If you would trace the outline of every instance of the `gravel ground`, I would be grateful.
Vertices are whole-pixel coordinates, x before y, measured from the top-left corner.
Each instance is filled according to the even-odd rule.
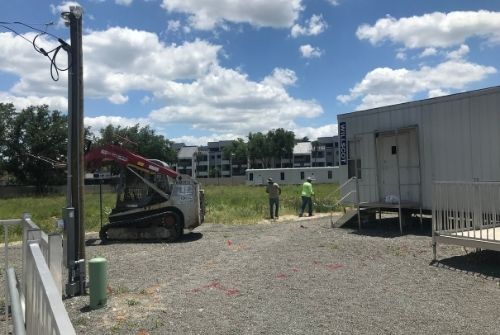
[[[78,334],[368,334],[500,334],[500,312],[498,305],[500,294],[500,254],[486,251],[467,255],[462,247],[440,246],[438,254],[442,262],[438,265],[429,265],[432,258],[431,238],[413,230],[400,237],[396,225],[371,227],[358,233],[355,229],[331,229],[329,217],[282,219],[282,222],[232,226],[206,223],[176,243],[120,243],[104,245],[90,238],[86,251],[88,258],[102,256],[108,260],[109,296],[107,307],[89,312],[87,296],[64,300]]]

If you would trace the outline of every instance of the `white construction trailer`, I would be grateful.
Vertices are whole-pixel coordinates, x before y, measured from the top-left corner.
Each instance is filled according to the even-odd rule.
[[[340,183],[348,183],[341,192],[346,198],[345,202],[357,202],[361,208],[375,208],[381,210],[394,210],[399,212],[400,220],[400,228],[402,232],[402,213],[430,211],[435,207],[437,199],[433,199],[433,184],[438,182],[457,183],[487,183],[500,181],[500,86],[484,89],[384,107],[338,115],[340,162],[339,169]],[[452,194],[446,192],[438,199],[443,206]],[[348,182],[349,178],[357,176],[357,182]],[[458,227],[456,223],[451,225],[454,229]],[[435,228],[438,232],[444,230]]]
[[[281,184],[301,184],[305,182],[308,177],[311,177],[315,183],[339,183],[339,167],[301,167],[299,168],[285,168],[263,169],[246,169],[246,185],[262,185],[267,184],[268,178],[272,178],[274,182]]]

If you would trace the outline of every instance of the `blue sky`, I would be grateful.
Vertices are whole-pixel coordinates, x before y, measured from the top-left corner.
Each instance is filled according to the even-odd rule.
[[[397,0],[91,0],[75,2],[27,1],[0,1],[0,22],[20,21],[45,30],[44,23],[52,22],[47,31],[69,41],[69,32],[60,19],[60,12],[77,3],[84,8],[83,35],[85,102],[85,123],[96,130],[108,124],[130,126],[137,123],[150,126],[171,140],[201,145],[208,141],[244,137],[249,133],[281,127],[310,138],[335,135],[337,131],[336,114],[493,86],[500,85],[500,1],[484,0]],[[65,71],[58,82],[51,81],[49,60],[37,53],[27,41],[0,26],[0,102],[13,102],[18,109],[33,104],[47,103],[54,109],[67,111],[67,79]],[[45,35],[37,38],[37,45],[48,51],[59,44],[55,39]],[[37,35],[32,30],[17,24],[3,24],[31,40]],[[65,55],[61,52],[57,62],[64,67]]]

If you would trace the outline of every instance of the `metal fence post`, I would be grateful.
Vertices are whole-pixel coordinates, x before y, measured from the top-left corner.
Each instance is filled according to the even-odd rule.
[[[360,206],[360,202],[359,189],[359,185],[358,178],[356,175],[355,179],[356,183],[356,201],[357,207],[358,225],[358,229],[361,230],[361,223]]]

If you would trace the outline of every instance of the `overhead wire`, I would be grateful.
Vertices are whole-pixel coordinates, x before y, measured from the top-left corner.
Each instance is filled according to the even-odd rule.
[[[69,44],[59,37],[55,35],[48,32],[47,31],[48,26],[54,23],[45,24],[45,30],[43,30],[33,27],[34,24],[29,24],[18,21],[12,22],[8,22],[0,21],[0,26],[12,32],[16,35],[22,38],[31,44],[35,50],[37,52],[43,55],[49,59],[50,63],[50,71],[51,77],[54,81],[58,81],[60,77],[59,71],[63,72],[68,70],[72,67],[69,61],[68,66],[65,68],[60,67],[57,63],[57,56],[61,48],[65,50],[68,54],[68,60],[71,60],[71,49]],[[56,47],[51,50],[47,51],[43,48],[37,45],[36,41],[39,37],[44,35],[47,35],[53,37],[58,41],[60,45]],[[20,25],[28,28],[38,32],[38,34],[31,40],[30,40],[15,30],[7,26],[13,24]]]

